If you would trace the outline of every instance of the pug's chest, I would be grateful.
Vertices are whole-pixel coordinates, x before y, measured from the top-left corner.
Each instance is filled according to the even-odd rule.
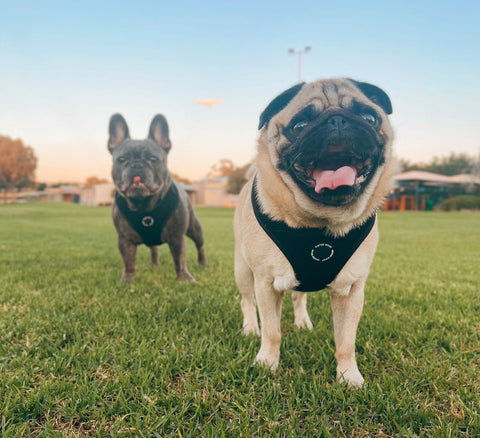
[[[291,228],[286,223],[274,220],[261,211],[256,197],[252,190],[252,206],[258,223],[267,235],[288,261],[293,271],[296,282],[292,282],[292,277],[290,272],[274,276],[274,287],[278,290],[294,289],[303,292],[311,292],[321,290],[325,288],[336,279],[356,251],[362,244],[370,233],[376,221],[376,215],[371,216],[363,225],[353,229],[343,237],[337,237],[330,235],[325,228]]]

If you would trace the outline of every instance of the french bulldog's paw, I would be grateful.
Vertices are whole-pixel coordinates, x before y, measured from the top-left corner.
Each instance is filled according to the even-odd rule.
[[[361,388],[364,382],[364,379],[357,367],[353,367],[342,372],[337,370],[337,380],[342,383],[346,383],[348,387],[357,388]]]
[[[277,358],[270,358],[265,355],[260,351],[257,355],[255,360],[254,363],[255,366],[259,366],[267,368],[273,373],[271,374],[275,373],[278,367],[279,363],[279,359]]]
[[[304,329],[313,330],[313,325],[308,315],[309,314],[307,314],[302,317],[296,318],[294,323],[296,327],[300,329]]]
[[[243,328],[243,332],[244,336],[253,335],[260,336],[260,331],[257,320],[253,322],[244,322]]]
[[[177,280],[180,281],[184,281],[194,283],[195,281],[194,277],[188,272],[181,272],[177,274]]]
[[[157,260],[155,261],[151,261],[150,264],[151,267],[160,266],[160,262]]]
[[[204,266],[206,265],[206,258],[204,248],[201,248],[198,252],[198,264]]]
[[[123,283],[130,283],[134,282],[134,274],[128,273],[123,273],[123,274],[120,281]]]

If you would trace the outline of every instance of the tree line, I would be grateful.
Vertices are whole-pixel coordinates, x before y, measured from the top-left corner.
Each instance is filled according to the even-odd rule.
[[[6,192],[35,186],[35,172],[38,162],[33,148],[24,144],[19,138],[14,140],[7,136],[0,135],[0,190]],[[446,175],[454,175],[463,173],[480,175],[480,154],[475,156],[464,153],[451,152],[449,156],[436,156],[426,163],[417,163],[404,159],[400,159],[402,171],[421,170]],[[247,180],[247,172],[252,163],[237,166],[229,159],[224,158],[212,166],[208,174],[209,178],[227,177],[227,193],[238,194]],[[96,177],[91,177],[86,180],[87,185],[100,182]],[[188,183],[192,182],[175,174],[174,179]]]
[[[412,163],[410,160],[400,159],[400,163],[402,167],[403,172],[414,170],[426,171],[450,176],[460,174],[480,174],[480,156],[474,156],[464,153],[459,153],[451,152],[450,155],[441,157],[437,156],[433,157],[428,163]]]
[[[480,175],[480,154],[475,156],[464,153],[458,153],[452,152],[446,156],[434,156],[428,163],[414,162],[404,159],[399,159],[402,172],[413,170],[420,170],[444,175],[471,174]],[[218,164],[213,165],[209,174],[210,177],[228,176],[227,193],[238,194],[247,180],[246,174],[252,163],[248,163],[242,166],[236,166],[230,159],[221,159]]]

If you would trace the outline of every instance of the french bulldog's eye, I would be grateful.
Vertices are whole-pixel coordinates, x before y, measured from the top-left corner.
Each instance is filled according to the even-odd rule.
[[[150,156],[149,158],[148,156],[149,161],[155,162],[159,160],[158,158],[154,156]]]
[[[120,163],[125,163],[127,160],[127,158],[123,156],[121,156],[117,158],[117,161]]]
[[[377,121],[377,119],[373,114],[369,113],[361,113],[360,116],[371,125],[375,125]]]
[[[292,131],[296,134],[298,134],[309,124],[305,121],[302,121],[295,123],[292,128]]]

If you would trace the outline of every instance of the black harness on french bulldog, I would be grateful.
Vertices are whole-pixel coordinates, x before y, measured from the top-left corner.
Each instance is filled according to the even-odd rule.
[[[152,211],[132,211],[128,206],[126,199],[117,192],[115,194],[115,202],[120,211],[133,229],[139,234],[142,239],[144,244],[148,246],[155,246],[164,243],[161,238],[162,231],[165,224],[177,207],[179,200],[179,196],[178,191],[174,183],[172,183],[167,193],[163,198],[159,199]]]
[[[370,232],[376,220],[376,213],[361,226],[353,229],[346,235],[342,237],[334,237],[327,234],[325,228],[301,228],[297,229],[289,227],[286,223],[273,220],[267,215],[261,211],[256,194],[256,181],[254,181],[252,189],[251,199],[254,212],[258,222],[264,230],[286,257],[294,270],[296,278],[299,284],[295,289],[296,291],[309,292],[318,291],[324,288],[333,281],[341,270]]]

